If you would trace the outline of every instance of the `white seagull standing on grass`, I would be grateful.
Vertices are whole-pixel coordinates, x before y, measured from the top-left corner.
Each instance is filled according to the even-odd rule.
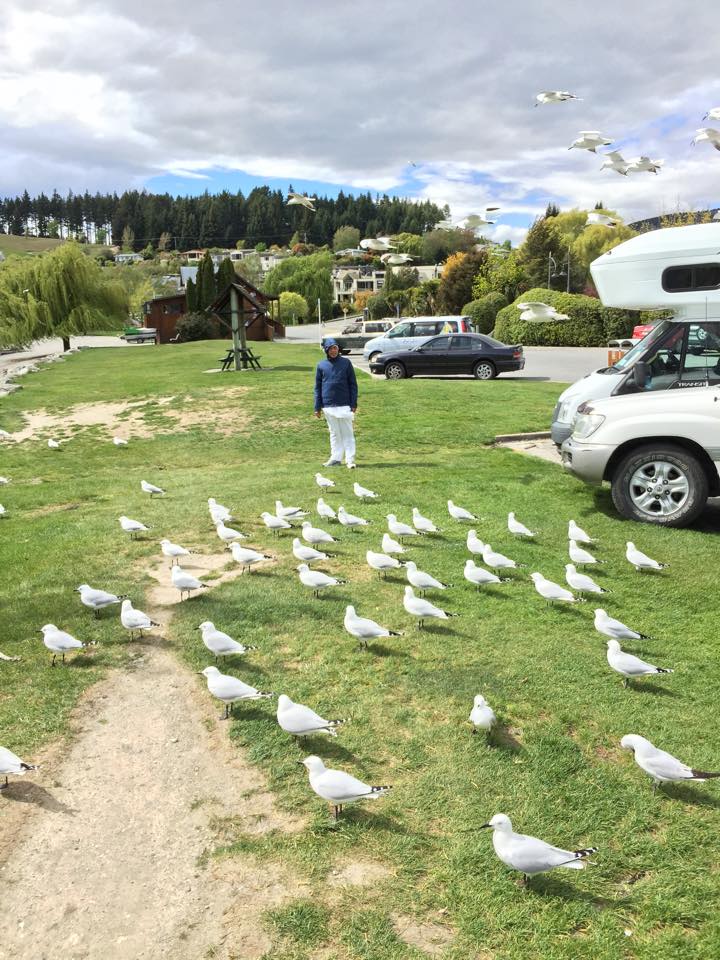
[[[216,524],[220,521],[232,521],[231,511],[225,506],[219,503],[213,498],[208,498],[207,502],[212,521]]]
[[[247,537],[239,531],[227,526],[224,521],[218,521],[216,524],[216,531],[219,538],[227,545],[231,544],[233,541],[247,539]]]
[[[493,550],[490,544],[484,544],[484,548],[482,553],[483,561],[486,565],[494,569],[516,569],[524,566],[507,557],[500,553]]]
[[[610,667],[624,677],[623,686],[627,686],[627,681],[642,676],[660,674],[669,674],[675,672],[671,669],[658,667],[648,663],[633,655],[622,651],[618,641],[610,638],[607,642],[607,660]]]
[[[577,524],[572,518],[568,525],[568,540],[574,540],[577,544],[581,543],[590,545],[596,542],[596,540],[592,538],[581,528]]]
[[[53,624],[46,624],[41,629],[44,645],[53,653],[52,666],[55,666],[56,658],[58,654],[62,654],[62,662],[65,663],[65,653],[74,650],[83,648],[87,645],[78,640],[67,632],[60,630]]]
[[[482,695],[475,695],[473,707],[469,716],[469,721],[473,726],[473,732],[474,734],[481,730],[489,733],[492,729],[496,722],[496,715],[485,699]]]
[[[604,562],[598,560],[588,551],[578,546],[577,542],[573,540],[569,540],[569,556],[571,561],[577,565],[590,565]]]
[[[449,618],[458,616],[458,614],[448,612],[436,606],[423,598],[416,597],[411,586],[407,586],[404,591],[403,604],[404,608],[411,616],[417,620],[418,629],[422,629],[426,618],[440,619],[445,620]]]
[[[473,521],[478,519],[476,516],[466,509],[460,506],[455,505],[452,500],[448,500],[447,504],[449,515],[454,519],[460,522],[465,521]]]
[[[266,511],[261,514],[261,518],[268,529],[271,530],[274,535],[279,535],[280,531],[284,529],[291,529],[292,527],[291,523],[286,519],[272,514]]]
[[[321,543],[329,543],[338,542],[338,539],[320,528],[313,527],[309,521],[302,522],[302,537],[308,544],[315,545]]]
[[[295,737],[300,738],[320,734],[325,734],[332,737],[337,737],[337,728],[347,721],[346,719],[327,720],[305,705],[293,702],[287,695],[282,694],[278,697],[277,712],[277,720],[281,729]]]
[[[135,609],[129,599],[124,599],[122,602],[120,618],[122,626],[130,632],[130,639],[133,640],[136,630],[142,638],[144,630],[149,630],[160,625],[141,610]]]
[[[363,499],[377,499],[379,495],[371,490],[360,485],[356,481],[353,485],[353,491],[356,497]]]
[[[276,695],[271,692],[262,692],[253,687],[230,675],[222,674],[217,667],[210,666],[199,672],[206,677],[209,692],[225,704],[225,714],[219,719],[228,719],[232,712],[232,707],[234,703],[246,700],[270,699]]]
[[[230,547],[233,558],[243,569],[247,569],[248,573],[252,573],[252,566],[265,560],[274,560],[272,556],[252,549],[243,547],[236,542],[232,542]]]
[[[321,519],[329,520],[333,520],[337,519],[336,511],[324,501],[323,497],[319,497],[317,503],[317,512]]]
[[[586,602],[580,598],[577,598],[567,589],[547,579],[539,572],[530,574],[538,594],[551,604],[556,601],[573,603]]]
[[[477,566],[474,560],[468,559],[465,564],[464,571],[464,576],[466,580],[478,586],[478,592],[481,586],[494,584],[498,584],[502,582],[510,582],[512,578],[501,578],[481,567]]]
[[[75,589],[80,595],[81,603],[93,611],[96,617],[99,617],[99,612],[106,607],[116,604],[121,604],[126,598],[125,594],[119,596],[109,592],[93,588],[87,584],[82,584]]]
[[[402,554],[407,552],[405,548],[401,543],[393,539],[387,532],[383,536],[381,543],[381,548],[384,553],[389,554]]]
[[[247,646],[235,640],[225,633],[217,629],[212,621],[206,621],[200,624],[198,628],[201,632],[202,641],[206,648],[214,655],[216,662],[219,656],[245,655],[249,651],[258,649],[253,646]]]
[[[115,436],[112,440],[113,444],[117,447],[128,446],[128,440]]]
[[[322,489],[327,489],[335,487],[335,482],[325,477],[319,472],[315,474],[315,481],[318,486]]]
[[[515,518],[514,512],[509,512],[507,524],[509,532],[517,537],[532,538],[537,537],[537,532],[531,530]]]
[[[171,576],[172,584],[179,590],[181,602],[183,599],[183,592],[189,595],[191,591],[202,589],[207,589],[208,585],[204,583],[189,573],[182,569],[179,565],[171,566]]]
[[[171,566],[178,562],[178,557],[190,555],[190,551],[180,545],[172,543],[169,539],[162,539],[160,543],[163,555],[171,559]]]
[[[57,450],[61,448],[61,443],[52,438],[47,441],[47,445],[49,449]]]
[[[405,565],[408,582],[414,587],[422,592],[423,596],[426,590],[433,589],[445,590],[451,585],[443,583],[424,571],[418,570],[417,565],[412,561],[406,561]]]
[[[660,563],[647,555],[638,549],[633,542],[626,542],[626,558],[630,564],[634,566],[637,571],[650,570],[661,570],[667,568],[669,564]]]
[[[134,539],[136,534],[144,531],[146,532],[150,530],[147,526],[140,522],[131,518],[124,516],[122,516],[118,519],[122,529],[130,534],[131,539]]]
[[[317,550],[312,547],[302,544],[299,538],[294,538],[293,543],[293,554],[295,558],[305,563],[311,563],[329,559],[328,554]]]
[[[418,531],[412,526],[397,520],[396,515],[392,514],[388,514],[386,518],[388,522],[388,529],[389,533],[400,538],[402,541],[402,538],[410,536],[418,536]],[[385,549],[384,543],[382,548]]]
[[[367,618],[359,617],[356,613],[354,605],[347,605],[344,620],[344,628],[349,634],[359,640],[361,647],[367,648],[368,641],[384,637],[402,636],[402,633],[390,630]]]
[[[345,805],[366,799],[376,799],[390,791],[390,786],[375,786],[367,784],[348,774],[343,771],[326,768],[322,760],[316,756],[310,756],[299,762],[305,766],[309,774],[310,786],[317,795],[331,804],[336,821]]]
[[[337,515],[337,519],[342,526],[352,529],[356,527],[369,525],[370,521],[360,517],[348,513],[342,505],[338,507]]]
[[[694,780],[699,782],[720,778],[720,772],[711,772],[698,770],[688,766],[669,753],[654,746],[650,741],[639,735],[627,734],[620,741],[622,748],[633,750],[635,763],[653,779],[653,793],[661,783]]]
[[[302,563],[295,568],[298,570],[300,582],[305,586],[312,589],[314,597],[319,597],[321,590],[328,587],[342,585],[348,581],[326,575],[320,571],[311,570],[307,563]]]
[[[140,486],[142,491],[149,494],[151,497],[155,495],[164,496],[165,492],[162,488],[146,481],[141,479]]]
[[[573,851],[567,850],[553,846],[538,838],[513,832],[511,819],[503,814],[497,814],[480,827],[493,829],[493,844],[496,855],[507,866],[522,873],[526,884],[531,876],[556,868],[584,869],[586,859],[596,852],[598,848],[585,848]]]
[[[605,594],[610,592],[596,583],[592,578],[585,574],[578,572],[573,564],[565,564],[566,576],[566,581],[571,588],[580,594],[588,593]]]
[[[384,553],[379,553],[369,550],[366,553],[367,564],[373,569],[381,573],[385,579],[388,570],[393,570],[402,568],[405,564],[394,557]]]
[[[275,500],[276,516],[289,521],[295,519],[301,519],[309,515],[307,512],[298,507],[292,506],[284,506],[280,500]]]
[[[595,615],[594,622],[595,629],[611,639],[618,640],[654,640],[655,638],[633,630],[620,621],[609,616],[603,608],[599,608],[594,611]]]
[[[7,788],[9,784],[8,775],[16,775],[21,776],[30,771],[37,770],[37,765],[30,764],[22,760],[10,750],[4,747],[0,747],[0,776],[4,776],[5,780],[4,784],[0,784],[0,790]]]
[[[412,517],[413,527],[421,533],[436,533],[440,531],[430,519],[421,515],[419,509],[416,507],[412,507]]]
[[[469,551],[474,554],[481,555],[485,548],[485,544],[477,536],[475,528],[468,531],[466,544]]]

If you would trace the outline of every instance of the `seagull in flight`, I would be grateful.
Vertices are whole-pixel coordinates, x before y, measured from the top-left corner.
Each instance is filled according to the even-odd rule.
[[[709,127],[697,129],[695,138],[691,141],[693,146],[699,142],[706,141],[710,143],[716,150],[720,151],[720,130]]]
[[[527,301],[516,304],[517,308],[521,310],[520,319],[529,322],[544,322],[565,320],[569,319],[568,315],[561,314],[553,307],[542,302]]]
[[[579,137],[573,141],[568,150],[575,148],[587,150],[596,154],[597,147],[610,145],[613,141],[604,136],[598,131],[580,131]]]
[[[316,197],[311,197],[293,192],[289,192],[286,205],[300,205],[308,209],[313,212],[315,212],[314,202],[318,201]]]
[[[621,175],[626,176],[628,171],[628,163],[622,156],[620,151],[614,150],[603,154],[603,162],[600,169],[611,169]]]
[[[593,211],[588,213],[587,219],[585,225],[586,226],[600,225],[613,228],[621,224],[621,220],[612,218],[602,213],[595,211]]]
[[[535,107],[542,105],[553,103],[557,103],[572,100],[583,100],[572,93],[565,91],[542,91],[536,95],[536,100]]]

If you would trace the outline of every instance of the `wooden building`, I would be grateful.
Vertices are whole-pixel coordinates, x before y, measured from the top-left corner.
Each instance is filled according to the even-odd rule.
[[[178,319],[187,312],[185,293],[178,293],[155,298],[143,304],[144,326],[157,329],[157,343],[169,343],[176,335],[176,327]]]

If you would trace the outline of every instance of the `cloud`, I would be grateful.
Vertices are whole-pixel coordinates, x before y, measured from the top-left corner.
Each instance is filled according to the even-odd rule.
[[[689,146],[705,110],[720,103],[716,61],[716,17],[713,6],[667,0],[606,0],[602,5],[559,8],[547,0],[521,0],[492,7],[469,0],[451,0],[444,6],[428,0],[389,0],[380,7],[341,0],[299,8],[288,0],[271,0],[239,9],[228,0],[191,5],[179,15],[176,0],[56,0],[51,8],[37,0],[4,0],[4,31],[0,39],[0,154],[3,164],[3,193],[57,189],[120,190],[141,185],[166,172],[187,179],[189,192],[217,183],[224,171],[241,171],[261,181],[267,177],[402,194],[449,204],[457,220],[492,201],[502,206],[495,234],[515,240],[551,198],[562,206],[593,206],[598,199],[628,220],[669,210],[716,205],[720,156],[708,146]],[[615,138],[616,146],[631,155],[646,154],[666,160],[662,173],[624,178],[600,169],[600,157],[567,148],[581,129],[598,129]],[[535,93],[554,88],[572,89],[584,100],[533,108]],[[692,43],[679,42],[692,22]]]

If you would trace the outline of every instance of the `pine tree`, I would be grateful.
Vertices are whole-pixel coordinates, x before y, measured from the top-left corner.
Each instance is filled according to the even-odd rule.
[[[198,304],[197,289],[195,282],[192,277],[188,277],[188,281],[185,285],[185,305],[187,313],[197,313]]]
[[[216,297],[223,293],[231,284],[236,281],[237,277],[232,261],[228,258],[224,258],[221,262],[215,278]]]
[[[201,260],[199,265],[196,279],[197,291],[197,310],[206,310],[216,298],[214,265],[210,254],[206,251]]]

